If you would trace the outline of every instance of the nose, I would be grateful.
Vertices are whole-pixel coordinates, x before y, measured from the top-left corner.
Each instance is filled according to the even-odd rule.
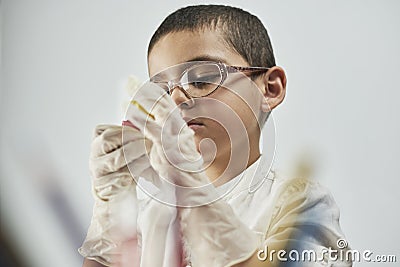
[[[184,89],[178,86],[175,86],[175,87],[171,89],[171,96],[174,101],[179,108],[182,109],[189,109],[193,107],[195,102],[194,99],[187,94]]]

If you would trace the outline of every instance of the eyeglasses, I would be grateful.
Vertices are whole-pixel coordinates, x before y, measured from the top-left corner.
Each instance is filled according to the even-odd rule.
[[[246,75],[254,75],[263,73],[270,69],[266,67],[247,67],[231,66],[220,62],[204,61],[198,61],[196,62],[189,62],[174,66],[153,76],[150,81],[156,84],[171,94],[174,89],[178,87],[183,91],[188,98],[195,98],[204,97],[210,95],[222,85],[227,78],[229,73],[240,72]],[[173,80],[165,81],[160,80],[160,77],[173,69],[178,69],[182,70],[183,67],[183,71],[179,76],[179,77]]]

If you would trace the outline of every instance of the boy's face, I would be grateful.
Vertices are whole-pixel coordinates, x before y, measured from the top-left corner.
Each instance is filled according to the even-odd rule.
[[[181,90],[177,89],[173,90],[171,96],[180,108],[182,116],[186,119],[195,119],[194,124],[188,126],[194,130],[196,144],[206,161],[211,161],[215,157],[228,157],[235,152],[235,148],[244,155],[254,148],[259,154],[258,145],[260,130],[259,123],[257,119],[260,113],[260,108],[263,98],[261,91],[251,80],[240,73],[230,74],[231,80],[206,97],[189,100]],[[226,46],[221,36],[214,31],[206,31],[197,32],[182,31],[168,34],[160,39],[153,48],[148,58],[148,65],[150,77],[169,67],[182,63],[193,61],[214,61],[236,66],[249,66],[247,62],[237,53]],[[168,79],[172,80],[178,78],[180,73],[170,74]],[[209,138],[214,142],[200,142]]]

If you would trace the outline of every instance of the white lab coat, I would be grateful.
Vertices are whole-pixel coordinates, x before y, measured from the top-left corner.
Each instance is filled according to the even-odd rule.
[[[254,232],[259,236],[259,247],[258,254],[260,260],[270,260],[269,255],[271,249],[286,249],[286,259],[290,261],[289,252],[293,257],[297,255],[292,250],[299,251],[299,262],[296,258],[295,266],[327,266],[331,263],[335,266],[351,266],[351,262],[337,260],[332,263],[323,251],[329,249],[338,249],[337,242],[344,239],[339,223],[339,210],[330,193],[316,181],[302,178],[289,179],[270,170],[264,158],[260,157],[257,161],[236,177],[216,189],[222,197],[219,201],[226,201],[233,209],[238,218]],[[137,192],[139,203],[138,228],[140,258],[141,266],[160,266],[165,267],[190,265],[191,252],[189,247],[180,241],[179,220],[176,209],[152,199],[149,195],[157,196],[160,192],[144,180],[140,180]],[[317,256],[324,255],[325,257],[302,261],[301,254],[305,250],[314,250]],[[272,264],[279,264],[276,253],[272,259]],[[145,186],[148,195],[141,190]],[[186,259],[181,262],[182,257]]]

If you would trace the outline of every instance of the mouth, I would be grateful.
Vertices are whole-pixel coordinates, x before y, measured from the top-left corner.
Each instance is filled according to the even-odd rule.
[[[190,128],[195,131],[201,129],[203,126],[204,128],[204,122],[203,124],[200,120],[196,119],[192,119],[188,118],[185,117],[184,119],[188,126]]]

